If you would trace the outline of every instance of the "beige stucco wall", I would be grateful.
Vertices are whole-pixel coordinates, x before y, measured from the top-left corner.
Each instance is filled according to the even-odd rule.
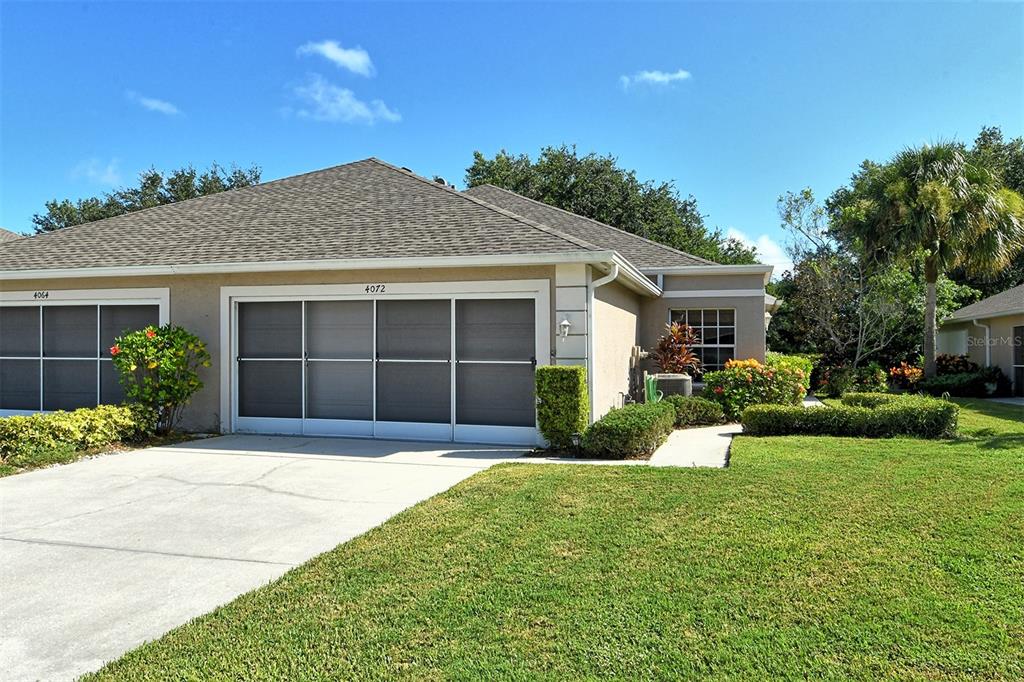
[[[669,320],[669,311],[674,308],[731,308],[736,310],[736,358],[753,358],[763,361],[765,354],[765,327],[764,279],[762,274],[740,275],[665,275],[663,284],[664,296],[657,299],[645,299],[641,306],[639,343],[646,350],[652,350],[658,338],[662,335]],[[689,292],[710,291],[720,295],[704,296],[672,297],[672,292]],[[733,290],[744,295],[730,296],[720,293]],[[753,290],[761,291],[761,295],[748,295]]]
[[[596,420],[614,407],[621,406],[621,394],[629,391],[629,365],[632,348],[637,344],[640,308],[640,296],[617,283],[613,282],[596,289],[594,293],[593,324],[593,415]]]
[[[990,365],[999,367],[1012,381],[1014,377],[1013,361],[1014,341],[1013,327],[1024,326],[1024,316],[1019,314],[978,320],[983,324],[989,325]],[[940,331],[957,330],[966,330],[968,335],[967,343],[969,359],[982,366],[986,366],[986,334],[985,329],[970,322],[959,322],[943,324]]]
[[[522,279],[548,279],[551,283],[552,331],[557,328],[554,321],[554,266],[533,266],[527,267],[368,270],[258,273],[238,273],[218,275],[197,275],[38,280],[23,280],[0,282],[0,291],[58,291],[62,290],[167,287],[170,292],[170,322],[186,327],[206,342],[212,357],[211,367],[201,373],[204,386],[184,413],[182,427],[197,431],[218,431],[220,422],[220,371],[222,356],[220,345],[220,287],[227,286],[281,285],[291,284],[304,285],[321,284],[447,282]]]

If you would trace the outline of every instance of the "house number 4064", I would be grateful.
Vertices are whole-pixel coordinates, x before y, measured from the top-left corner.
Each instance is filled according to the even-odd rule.
[[[49,299],[49,291],[36,291],[33,295],[33,299]]]
[[[386,289],[385,284],[374,284],[372,285],[367,285],[365,288],[365,293],[370,294],[377,294],[384,293]]]

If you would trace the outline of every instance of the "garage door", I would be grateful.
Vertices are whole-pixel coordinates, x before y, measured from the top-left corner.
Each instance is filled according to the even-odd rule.
[[[237,351],[235,428],[240,431],[531,444],[536,442],[534,380],[536,345],[535,303],[533,299],[434,298],[390,300],[315,300],[238,302],[236,308]]]
[[[0,414],[74,409],[121,402],[125,397],[109,352],[116,337],[125,332],[159,324],[159,305],[122,305],[92,304],[87,305],[6,305],[0,308]]]

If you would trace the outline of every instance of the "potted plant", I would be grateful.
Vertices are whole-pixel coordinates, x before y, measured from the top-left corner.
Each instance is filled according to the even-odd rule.
[[[673,323],[666,326],[666,333],[658,340],[656,348],[650,355],[661,372],[654,375],[657,380],[659,389],[665,396],[675,394],[689,396],[692,392],[692,378],[691,374],[700,370],[701,362],[690,349],[699,342],[695,331],[687,324]]]

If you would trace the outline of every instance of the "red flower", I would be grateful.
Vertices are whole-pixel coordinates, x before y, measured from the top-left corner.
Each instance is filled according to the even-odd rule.
[[[118,355],[121,351],[122,350],[118,347],[120,346],[116,344],[110,348],[110,353],[113,357],[114,356]]]
[[[147,329],[145,333],[147,338],[153,339],[156,335],[155,331],[151,329]]]
[[[724,392],[723,388],[719,386],[720,387],[716,387],[713,389],[715,393],[720,395],[721,394]]]

